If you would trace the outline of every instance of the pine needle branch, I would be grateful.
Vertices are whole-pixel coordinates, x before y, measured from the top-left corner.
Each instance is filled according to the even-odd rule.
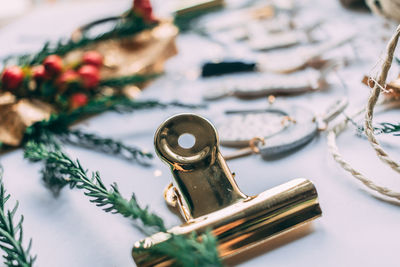
[[[40,161],[48,162],[56,165],[64,176],[66,182],[73,188],[75,187],[84,191],[84,194],[89,197],[91,202],[102,208],[105,212],[118,213],[125,217],[140,221],[144,226],[138,228],[145,233],[150,228],[157,231],[166,232],[166,228],[162,219],[154,213],[149,212],[148,207],[143,208],[138,204],[134,194],[129,200],[122,197],[115,182],[108,188],[104,185],[98,172],[93,172],[90,178],[78,160],[74,161],[60,150],[53,151],[49,151],[45,144],[31,141],[26,144],[24,154],[25,158],[35,162]],[[170,234],[170,238],[164,243],[148,248],[137,248],[140,250],[145,250],[150,253],[151,257],[159,255],[166,256],[175,260],[177,266],[222,266],[216,247],[216,238],[209,232],[199,236],[194,233],[188,236],[174,235]]]
[[[129,98],[121,96],[113,96],[109,97],[104,97],[90,101],[87,105],[74,110],[68,113],[53,114],[50,119],[39,122],[36,123],[27,129],[25,135],[25,141],[34,139],[34,137],[40,135],[43,130],[61,134],[67,130],[70,125],[86,117],[108,111],[125,112],[131,112],[137,110],[155,108],[165,108],[169,106],[173,106],[187,108],[200,108],[205,106],[199,105],[186,104],[179,102],[163,103],[153,100],[144,100],[146,101],[133,100]]]
[[[84,170],[79,161],[73,161],[64,153],[61,150],[49,151],[45,144],[41,143],[37,143],[33,141],[29,141],[25,146],[24,157],[34,162],[41,161],[56,165],[60,173],[64,176],[64,180],[69,184],[71,188],[77,187],[76,188],[84,190],[84,194],[90,197],[91,201],[100,207],[104,207],[103,210],[107,212],[118,213],[126,217],[134,219],[139,219],[146,227],[153,227],[159,231],[165,231],[166,229],[161,218],[154,214],[149,212],[147,208],[141,208],[137,202],[134,195],[128,200],[122,197],[116,184],[111,185],[108,190],[102,182],[98,172],[93,173],[89,178],[86,170]]]
[[[387,122],[382,122],[384,123],[379,123],[379,125],[380,126],[376,127],[376,131],[379,133],[392,134],[396,136],[400,136],[400,123],[396,124],[389,123]]]
[[[72,144],[81,147],[87,148],[104,153],[114,155],[129,161],[131,162],[134,161],[144,166],[148,166],[151,164],[146,160],[153,158],[153,155],[138,148],[131,146],[129,146],[119,141],[109,138],[104,138],[92,133],[87,133],[80,130],[69,130],[59,136],[62,142]]]
[[[374,131],[374,134],[378,135],[381,134],[392,134],[395,136],[400,136],[400,123],[396,124],[385,122],[381,123],[379,123],[375,126],[373,127]],[[362,135],[364,132],[364,126],[357,126],[357,131],[358,135]]]
[[[147,75],[134,75],[124,76],[113,78],[104,79],[100,81],[99,86],[100,87],[105,86],[117,88],[120,88],[127,85],[144,83],[145,82],[151,80],[160,76],[162,74],[149,74]]]
[[[18,206],[18,201],[12,210],[6,210],[5,206],[10,197],[6,192],[4,185],[2,181],[2,177],[3,171],[1,167],[0,174],[0,247],[4,252],[3,259],[4,257],[4,264],[9,267],[32,267],[36,257],[30,256],[31,243],[31,239],[28,246],[26,250],[22,245],[23,239],[23,230],[22,226],[23,222],[23,215],[20,219],[15,225],[14,219]]]
[[[135,248],[135,250],[148,253],[148,257],[153,258],[166,256],[175,260],[173,267],[174,266],[190,267],[195,266],[223,266],[216,249],[217,245],[217,239],[212,235],[210,231],[208,231],[200,236],[194,232],[187,236],[177,235],[170,235],[170,238],[166,241],[147,248],[142,247],[138,248]]]
[[[15,61],[16,64],[21,66],[26,65],[33,66],[31,65],[40,64],[47,56],[55,54],[62,56],[72,51],[92,44],[101,41],[107,40],[113,38],[124,38],[132,36],[145,30],[156,26],[156,24],[148,24],[143,21],[144,20],[133,15],[119,19],[119,22],[110,30],[97,35],[93,37],[90,37],[85,34],[79,40],[65,39],[59,39],[56,43],[46,42],[39,52],[32,54],[27,54],[8,57],[4,62],[6,65],[10,60]]]

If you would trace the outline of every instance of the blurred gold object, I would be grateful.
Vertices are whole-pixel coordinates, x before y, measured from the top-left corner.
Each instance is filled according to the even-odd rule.
[[[270,19],[276,16],[275,11],[275,10],[273,6],[271,5],[266,5],[268,6],[261,7],[256,9],[252,11],[252,17],[257,20],[261,20]]]
[[[24,99],[18,100],[10,93],[5,93],[0,96],[0,142],[12,146],[18,146],[22,141],[26,128],[39,121],[48,119],[53,111],[54,111],[51,106],[43,102],[36,100]]]
[[[199,13],[199,12],[203,12],[212,9],[222,7],[226,4],[224,0],[179,0],[179,5],[175,13],[176,17],[182,16],[186,16]]]
[[[222,259],[227,259],[254,246],[321,216],[316,189],[310,181],[305,179],[296,179],[255,196],[248,196],[241,192],[236,183],[232,174],[219,150],[219,142],[217,132],[211,123],[202,117],[192,114],[180,114],[170,118],[161,125],[155,135],[155,148],[160,158],[169,165],[174,178],[174,185],[167,188],[164,194],[168,203],[178,208],[186,222],[169,230],[168,233],[158,233],[141,241],[136,243],[133,249],[133,258],[138,266],[169,266],[174,262],[166,257],[153,256],[146,251],[135,249],[143,242],[145,248],[159,244],[166,241],[170,238],[170,233],[179,235],[193,232],[202,233],[208,229],[218,238],[218,253]],[[190,147],[182,146],[181,141],[182,136],[188,134],[195,138],[194,145]]]
[[[141,32],[131,37],[117,38],[96,42],[95,44],[85,47],[85,51],[89,50],[93,50],[97,51],[104,56],[104,61],[105,67],[101,68],[100,75],[103,79],[140,74],[149,74],[160,73],[164,71],[164,64],[167,59],[177,54],[177,49],[175,43],[175,39],[178,33],[178,29],[174,26],[172,22],[168,20],[163,20],[155,27]],[[80,50],[69,53],[65,59],[68,62],[74,62],[77,58],[81,58],[84,51]],[[72,35],[77,37],[77,32]]]

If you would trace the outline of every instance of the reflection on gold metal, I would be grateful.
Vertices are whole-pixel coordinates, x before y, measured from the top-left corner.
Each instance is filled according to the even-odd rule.
[[[174,179],[174,184],[167,189],[168,193],[175,192],[174,203],[180,210],[186,222],[169,230],[169,233],[178,234],[188,234],[193,231],[200,233],[210,229],[217,238],[219,255],[223,259],[228,259],[237,254],[320,216],[321,212],[318,201],[316,189],[310,180],[303,179],[296,179],[266,191],[256,196],[247,196],[240,191],[224,159],[219,150],[219,143],[216,130],[205,118],[192,114],[182,114],[171,117],[160,126],[155,135],[155,148],[160,158],[170,166]],[[169,258],[150,255],[145,251],[140,251],[133,248],[133,257],[138,266],[168,266],[173,262]],[[158,233],[142,241],[146,248],[166,241],[171,235],[167,233]],[[179,138],[184,134],[192,134],[196,140],[192,147],[185,148],[180,145]],[[134,247],[139,246],[141,242],[137,242]]]

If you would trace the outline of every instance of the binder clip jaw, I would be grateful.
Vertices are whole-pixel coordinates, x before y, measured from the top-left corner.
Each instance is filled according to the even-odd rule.
[[[201,233],[210,228],[218,240],[218,250],[221,258],[226,259],[282,233],[292,229],[320,216],[321,212],[315,187],[308,179],[296,179],[255,196],[247,196],[240,191],[224,159],[219,150],[219,142],[217,132],[209,121],[195,114],[180,114],[170,118],[161,125],[155,135],[155,145],[156,151],[160,158],[169,165],[174,179],[173,185],[166,190],[167,202],[176,206],[180,211],[186,222],[167,231],[174,234],[188,234],[193,231]],[[171,260],[161,257],[157,258],[151,257],[141,250],[136,251],[135,247],[140,246],[138,241],[133,249],[133,258],[138,266],[162,266]],[[145,239],[144,243],[148,245],[155,245],[165,241],[169,238],[167,233],[158,233]],[[191,134],[194,138],[194,144],[190,147],[182,147],[179,139],[185,134]]]
[[[156,151],[160,158],[169,165],[174,179],[174,192],[177,205],[186,221],[214,212],[247,198],[247,196],[240,191],[228,167],[219,150],[219,143],[217,133],[215,129],[210,122],[203,118],[192,114],[181,114],[168,119],[157,131],[155,135],[155,145]],[[192,135],[195,141],[192,147],[184,148],[179,143],[179,138],[186,134]]]

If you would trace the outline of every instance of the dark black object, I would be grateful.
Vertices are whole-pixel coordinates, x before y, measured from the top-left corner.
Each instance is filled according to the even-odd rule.
[[[203,65],[202,70],[201,76],[203,77],[207,77],[220,75],[239,72],[251,72],[256,71],[256,63],[252,62],[232,61],[224,61],[222,62],[218,62],[216,63],[212,62],[208,62]]]
[[[349,8],[355,8],[362,7],[366,8],[367,7],[365,1],[366,0],[340,0],[341,3],[344,7]],[[377,2],[376,0],[375,2]]]

